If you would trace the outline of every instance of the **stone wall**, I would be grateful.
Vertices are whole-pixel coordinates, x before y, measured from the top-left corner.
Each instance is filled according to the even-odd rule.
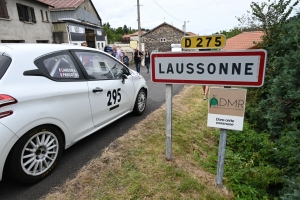
[[[162,25],[154,30],[143,36],[142,37],[144,44],[145,42],[145,47],[146,51],[152,52],[154,50],[158,50],[159,52],[166,51],[171,51],[171,44],[176,44],[181,43],[181,39],[183,36],[183,32],[167,24],[162,24]],[[165,37],[166,41],[161,43],[160,39]]]

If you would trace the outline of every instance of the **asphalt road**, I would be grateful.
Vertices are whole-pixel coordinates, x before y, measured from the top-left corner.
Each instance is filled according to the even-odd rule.
[[[156,84],[152,83],[150,73],[147,75],[145,67],[141,67],[141,73],[147,81],[147,84],[149,88],[147,106],[145,113],[141,116],[137,117],[132,115],[128,115],[122,118],[101,130],[98,131],[77,143],[65,151],[58,165],[51,175],[41,182],[34,185],[21,185],[13,182],[6,178],[0,182],[0,200],[35,200],[40,198],[53,190],[57,187],[60,187],[66,180],[71,179],[75,176],[79,169],[86,165],[91,160],[97,157],[101,156],[101,152],[112,142],[124,134],[137,123],[144,119],[148,115],[161,106],[165,101],[165,84]],[[180,92],[183,86],[179,85],[173,85],[173,93],[174,95]]]

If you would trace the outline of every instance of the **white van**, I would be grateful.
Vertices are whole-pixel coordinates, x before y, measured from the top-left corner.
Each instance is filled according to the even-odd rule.
[[[171,52],[181,52],[182,51],[181,44],[171,44]]]

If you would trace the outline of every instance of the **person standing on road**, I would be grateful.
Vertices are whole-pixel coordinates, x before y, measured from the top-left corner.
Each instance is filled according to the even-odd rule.
[[[123,62],[128,68],[129,66],[129,57],[123,52],[122,51],[123,57]]]
[[[207,94],[209,90],[209,86],[205,85],[207,86],[202,86],[203,90],[204,98],[202,99],[206,100],[207,98]]]
[[[82,46],[88,47],[87,42],[82,42],[81,45]]]
[[[149,73],[150,57],[149,51],[146,51],[145,56],[145,64],[147,69],[147,73]]]
[[[120,61],[123,62],[123,55],[121,51],[121,50],[118,49],[116,45],[113,45],[113,48],[112,48],[114,52],[115,57]]]
[[[136,47],[134,54],[134,61],[136,66],[136,70],[139,74],[140,72],[141,58],[143,55]]]

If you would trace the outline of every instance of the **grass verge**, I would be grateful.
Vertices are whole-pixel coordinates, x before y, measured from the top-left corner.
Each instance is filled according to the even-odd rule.
[[[182,92],[173,98],[173,161],[166,161],[165,156],[165,107],[163,106],[151,114],[144,120],[133,128],[126,134],[111,144],[103,153],[101,157],[93,160],[87,165],[81,169],[75,178],[66,182],[63,186],[58,188],[43,198],[48,200],[57,199],[231,199],[232,195],[225,189],[220,189],[215,186],[215,177],[213,170],[209,170],[209,165],[205,164],[217,160],[217,130],[206,127],[207,107],[207,102],[202,100],[202,88],[198,86],[186,86]],[[205,168],[213,173],[202,170]]]

